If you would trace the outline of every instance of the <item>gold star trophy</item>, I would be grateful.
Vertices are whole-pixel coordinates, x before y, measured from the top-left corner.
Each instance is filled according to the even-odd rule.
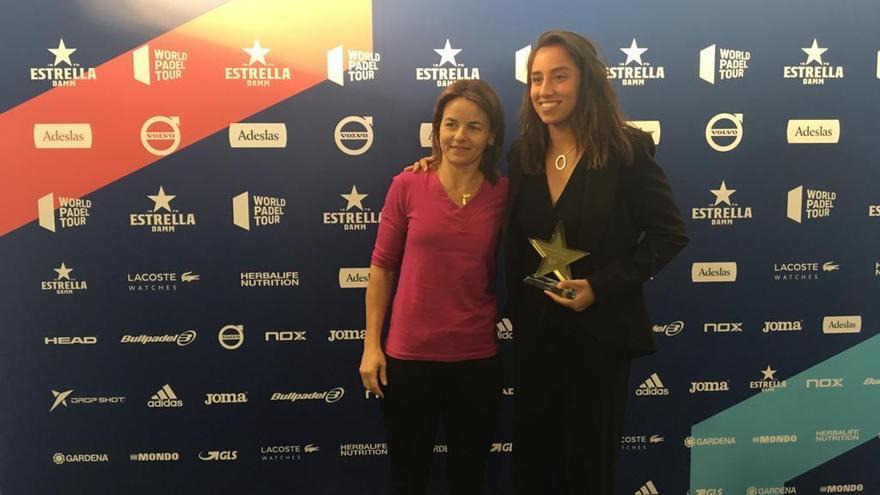
[[[563,223],[559,221],[554,229],[550,241],[545,241],[533,238],[529,238],[530,243],[542,258],[539,267],[535,273],[524,278],[522,282],[544,290],[548,290],[560,296],[570,299],[574,299],[577,291],[569,288],[565,289],[557,287],[557,281],[571,280],[570,264],[590,254],[580,250],[567,248]],[[559,280],[546,276],[550,273],[554,273]]]

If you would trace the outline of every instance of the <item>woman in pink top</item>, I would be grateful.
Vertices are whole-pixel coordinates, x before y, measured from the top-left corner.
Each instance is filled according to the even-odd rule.
[[[394,178],[386,198],[371,263],[369,284],[366,293],[366,333],[360,371],[364,387],[381,397],[390,457],[390,494],[418,494],[426,490],[437,430],[442,423],[448,448],[448,478],[450,494],[482,494],[484,469],[497,423],[501,384],[501,367],[495,333],[497,313],[495,296],[490,290],[507,192],[507,179],[500,177],[496,164],[502,149],[504,121],[500,100],[488,84],[478,80],[461,80],[447,87],[438,98],[433,115],[433,149],[441,164],[425,174],[402,173]],[[382,347],[382,327],[398,274],[389,330]]]

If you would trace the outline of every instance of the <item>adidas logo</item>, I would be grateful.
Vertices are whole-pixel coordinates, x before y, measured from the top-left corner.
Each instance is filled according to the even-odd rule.
[[[169,384],[164,384],[162,388],[153,395],[151,397],[147,404],[150,408],[178,408],[183,406],[183,401],[178,398],[172,389]]]
[[[50,413],[51,412],[60,405],[63,405],[65,408],[68,405],[66,400],[69,395],[73,392],[73,389],[65,391],[59,392],[55,390],[51,390],[54,397],[54,401],[50,409]]]
[[[653,373],[636,389],[635,394],[638,396],[650,396],[669,395],[669,389],[664,386],[657,373]]]
[[[636,491],[633,495],[660,495],[652,481],[649,480]],[[656,377],[655,373],[652,377]]]

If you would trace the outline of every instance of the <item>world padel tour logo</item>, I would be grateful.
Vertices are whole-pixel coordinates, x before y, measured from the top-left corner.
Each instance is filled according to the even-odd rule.
[[[53,292],[57,295],[72,295],[80,291],[88,290],[87,282],[84,280],[79,280],[71,275],[74,269],[66,266],[63,261],[59,267],[53,269],[56,273],[55,280],[41,281],[41,289],[44,291],[49,291]]]
[[[256,195],[246,191],[232,198],[233,214],[233,223],[242,229],[250,231],[252,226],[257,227],[262,227],[280,224],[282,218],[285,214],[286,202],[286,198]]]
[[[163,186],[160,186],[156,195],[146,195],[153,203],[153,208],[146,213],[134,213],[130,214],[130,225],[138,227],[148,227],[151,232],[175,232],[178,227],[187,227],[196,225],[195,213],[183,213],[176,209],[171,207],[171,201],[178,197],[175,195],[170,195],[165,193]]]
[[[725,181],[722,181],[718,189],[710,190],[715,199],[708,207],[696,208],[692,208],[692,219],[697,220],[709,220],[713,226],[732,226],[736,220],[747,220],[752,218],[752,208],[748,206],[741,206],[737,203],[731,201],[731,197],[737,190],[727,188]]]
[[[823,61],[823,54],[829,50],[828,48],[821,48],[818,44],[817,39],[814,38],[810,47],[805,47],[800,49],[806,54],[806,60],[795,66],[784,66],[784,79],[800,79],[803,85],[824,85],[827,79],[842,79],[844,76],[844,68],[841,66],[832,66],[830,63]]]
[[[619,48],[626,56],[625,61],[620,63],[615,67],[607,67],[607,75],[609,79],[615,80],[619,80],[623,86],[644,86],[647,80],[665,79],[665,70],[663,66],[655,66],[642,60],[642,57],[648,49],[639,47],[634,37],[629,48]]]
[[[836,192],[805,188],[804,186],[798,186],[789,191],[787,197],[787,218],[797,223],[801,223],[805,220],[812,220],[829,217],[834,207],[837,196]]]
[[[71,87],[76,86],[78,80],[92,80],[96,79],[96,71],[94,67],[82,67],[80,64],[73,62],[71,56],[78,49],[67,47],[63,39],[59,39],[57,48],[48,48],[48,50],[54,57],[52,62],[43,67],[34,67],[30,68],[30,80],[50,80],[53,87]]]
[[[188,59],[188,53],[184,51],[156,48],[151,49],[149,45],[145,45],[132,51],[133,73],[133,78],[137,81],[149,86],[154,82],[162,82],[182,79]]]
[[[378,71],[381,58],[380,54],[376,52],[352,49],[345,50],[342,44],[327,51],[327,79],[343,87],[346,81],[351,82],[357,82],[375,79]]]
[[[147,119],[143,124],[140,131],[141,142],[145,149],[153,155],[164,156],[171,154],[178,148],[181,139],[180,130],[180,118],[177,116],[154,116]]]
[[[259,40],[255,38],[253,46],[241,48],[248,56],[248,63],[243,63],[238,67],[225,67],[225,80],[241,80],[245,81],[248,87],[270,87],[273,81],[282,80],[290,80],[292,76],[290,67],[278,67],[273,63],[267,62],[266,55],[272,50],[262,46]]]
[[[87,199],[82,199],[57,196],[58,203],[57,216],[56,218],[56,205],[55,196],[52,192],[38,199],[38,210],[39,226],[54,233],[58,227],[65,229],[85,226],[90,215],[92,206],[92,201]]]
[[[323,223],[326,225],[341,225],[345,231],[365,231],[369,225],[374,225],[379,223],[381,218],[381,212],[375,212],[363,205],[364,199],[370,195],[359,193],[356,185],[353,185],[349,194],[339,194],[345,201],[345,207],[333,212],[323,212]]]
[[[699,77],[703,80],[711,84],[715,84],[716,80],[722,81],[743,78],[748,68],[748,64],[751,58],[751,53],[747,51],[734,49],[718,48],[713,44],[700,51]]]
[[[433,49],[441,58],[439,63],[434,64],[430,67],[420,67],[416,68],[416,80],[421,81],[434,81],[437,87],[443,87],[448,86],[458,80],[467,79],[480,79],[479,68],[475,67],[466,67],[465,64],[459,64],[455,58],[463,51],[460,48],[456,49],[452,47],[449,39],[446,40],[444,47]]]

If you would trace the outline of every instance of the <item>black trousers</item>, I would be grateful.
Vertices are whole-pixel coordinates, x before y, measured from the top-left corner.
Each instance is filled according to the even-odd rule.
[[[615,468],[624,418],[630,363],[629,352],[612,348],[593,339],[583,330],[538,333],[518,332],[514,355],[516,372],[514,406],[514,493],[521,495],[549,494],[560,495],[614,495]]]
[[[394,495],[425,494],[427,487],[436,437],[441,423],[444,428],[448,450],[447,457],[447,477],[450,495],[482,494],[484,489],[484,473],[490,447],[496,431],[501,396],[502,372],[500,356],[490,358],[455,362],[406,361],[387,357],[388,386],[383,388],[384,398],[381,402],[384,417],[390,461],[390,493]]]

